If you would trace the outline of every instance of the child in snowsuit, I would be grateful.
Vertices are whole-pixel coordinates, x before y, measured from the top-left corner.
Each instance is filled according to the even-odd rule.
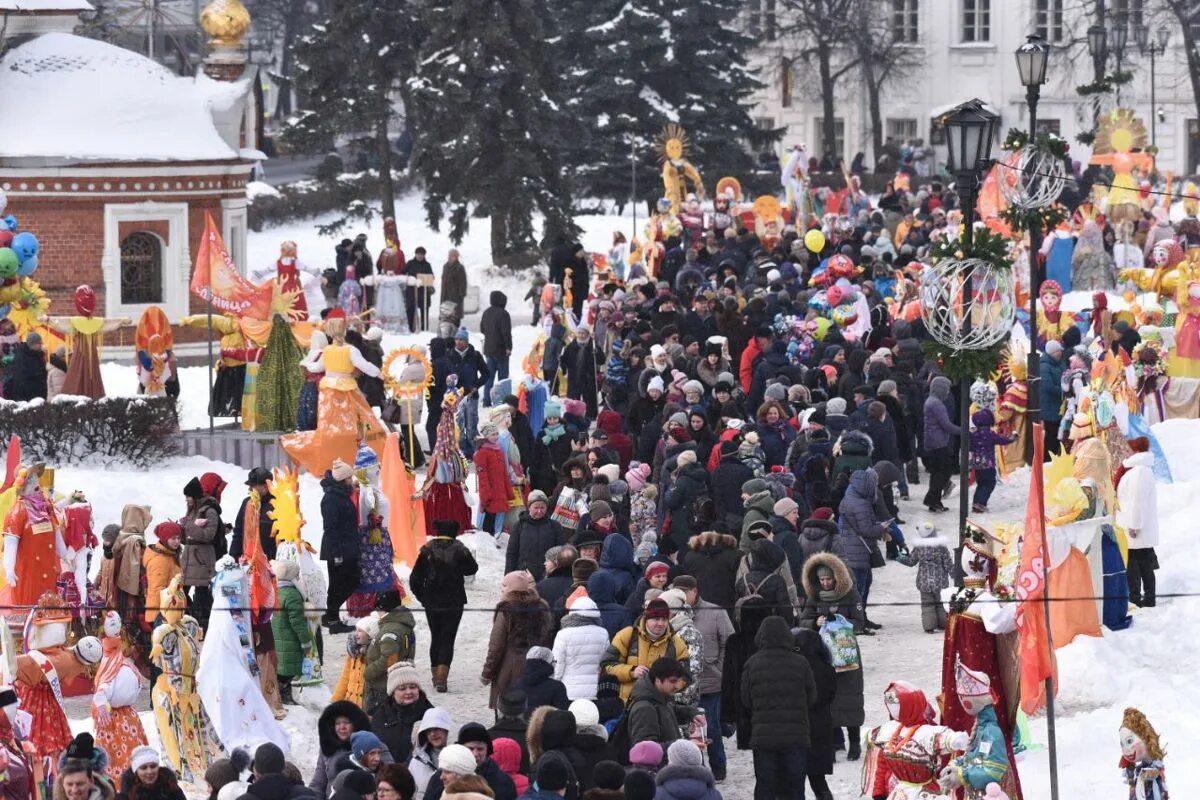
[[[946,623],[946,610],[940,596],[942,590],[949,586],[949,577],[953,567],[953,559],[946,539],[937,535],[937,529],[929,522],[917,525],[916,534],[909,542],[909,556],[899,559],[901,563],[917,567],[916,586],[920,593],[922,626],[926,633],[944,630]]]
[[[657,523],[656,504],[658,489],[654,484],[645,484],[639,489],[635,490],[631,484],[630,519],[630,532],[635,537],[648,530],[657,530]],[[631,473],[635,466],[631,465]],[[636,465],[640,469],[643,465]]]
[[[972,415],[973,430],[970,435],[970,445],[969,464],[975,475],[976,485],[972,507],[973,513],[983,513],[987,511],[987,504],[996,484],[996,445],[1009,445],[1014,441],[1012,437],[1003,436],[993,430],[995,420],[992,410],[982,409]]]

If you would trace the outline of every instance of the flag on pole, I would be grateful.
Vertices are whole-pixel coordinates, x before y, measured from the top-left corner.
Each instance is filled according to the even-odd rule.
[[[271,303],[274,289],[270,282],[257,286],[240,273],[232,260],[210,213],[206,213],[206,224],[197,255],[190,286],[192,294],[206,301],[211,300],[213,309],[220,313],[266,320],[270,319]]]
[[[1047,589],[1045,575],[1049,569],[1045,525],[1043,464],[1044,456],[1043,422],[1035,423],[1032,434],[1034,447],[1028,502],[1016,589],[1018,604],[1016,621],[1019,637],[1020,685],[1021,709],[1031,715],[1046,703],[1045,681],[1053,677],[1056,685],[1056,660],[1051,646],[1044,607]]]
[[[414,476],[402,459],[398,433],[393,432],[388,435],[382,456],[381,475],[381,487],[389,502],[388,529],[392,544],[394,564],[406,563],[412,569],[420,549],[426,541],[424,509],[424,503],[411,499],[416,490]]]

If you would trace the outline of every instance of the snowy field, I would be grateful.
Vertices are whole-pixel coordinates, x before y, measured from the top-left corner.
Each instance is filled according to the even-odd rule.
[[[1200,603],[1194,597],[1168,597],[1188,590],[1200,577],[1191,539],[1193,498],[1200,489],[1200,421],[1171,421],[1156,427],[1177,482],[1159,486],[1161,535],[1158,609],[1136,612],[1131,629],[1099,639],[1081,639],[1059,652],[1058,741],[1061,796],[1065,799],[1121,795],[1117,731],[1125,706],[1139,706],[1158,730],[1168,754],[1168,778],[1178,797],[1191,796],[1185,787],[1200,785],[1200,761],[1187,758],[1187,742],[1200,741],[1200,692],[1193,677],[1200,652]],[[904,679],[922,687],[931,698],[939,692],[942,637],[922,632],[914,570],[891,562],[874,577],[871,618],[885,626],[876,637],[862,637],[868,727],[885,720],[882,691],[891,680]],[[93,502],[97,527],[119,520],[121,507],[130,502],[151,505],[156,522],[185,512],[181,489],[190,477],[211,469],[226,478],[225,517],[230,520],[242,495],[245,469],[197,457],[169,461],[150,470],[61,468],[55,481],[61,491],[84,488]],[[489,537],[465,536],[464,541],[476,551],[482,569],[472,585],[447,694],[429,693],[432,701],[449,709],[456,724],[493,719],[479,677],[504,560]],[[487,268],[488,220],[472,220],[471,234],[459,249],[473,281],[485,294],[495,287],[506,291],[514,321],[514,368],[535,336],[521,299],[526,289],[525,281]],[[332,262],[334,240],[318,237],[312,221],[250,235],[249,251],[254,267],[275,261],[280,240],[297,240],[302,261],[321,266]],[[291,737],[291,760],[310,775],[317,757],[316,719],[329,691],[308,689],[298,694],[303,707],[293,707],[283,724]],[[406,254],[423,243],[438,276],[449,240],[425,229],[419,196],[398,201],[399,232]],[[1030,721],[1035,744],[1019,765],[1027,800],[1050,798],[1045,719]],[[1029,471],[1023,470],[998,487],[985,522],[1023,520]],[[206,368],[181,369],[184,427],[205,427]],[[730,800],[750,797],[753,775],[750,754],[729,749],[729,779],[719,787]],[[585,248],[607,250],[614,228],[629,230],[629,217],[582,217]],[[307,521],[304,537],[317,547],[321,536],[318,481],[307,475],[301,478],[301,506]],[[955,514],[929,515],[919,502],[924,486],[913,486],[911,501],[901,501],[901,514],[909,526],[928,520],[952,530],[956,525]],[[837,800],[859,797],[860,764],[839,761],[831,785]],[[133,394],[137,390],[132,366],[109,363],[102,368],[109,394]],[[344,635],[326,638],[326,676],[329,687],[335,686],[344,658]],[[418,666],[427,675],[429,633],[415,600],[411,606],[418,620]],[[67,701],[74,729],[91,727],[86,697]],[[142,716],[153,742],[157,740],[146,691]],[[427,337],[386,337],[386,349]],[[373,230],[369,246],[376,253],[382,240]],[[202,786],[189,792],[189,797],[202,797]],[[957,495],[946,504],[957,509]],[[477,330],[477,316],[467,324]]]

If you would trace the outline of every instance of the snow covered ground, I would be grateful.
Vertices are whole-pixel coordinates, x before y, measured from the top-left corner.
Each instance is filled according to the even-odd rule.
[[[1200,565],[1189,556],[1193,492],[1200,490],[1200,420],[1171,421],[1156,427],[1177,481],[1159,488],[1161,536],[1158,609],[1137,612],[1131,629],[1099,639],[1081,639],[1059,652],[1058,742],[1061,797],[1066,798],[1120,794],[1117,731],[1124,707],[1138,705],[1155,725],[1168,752],[1168,777],[1177,794],[1200,783],[1200,761],[1186,759],[1186,742],[1200,741],[1200,693],[1192,677],[1200,650],[1195,619],[1200,603],[1193,597],[1167,597],[1200,582]],[[862,638],[868,727],[885,719],[882,691],[891,680],[904,679],[922,687],[932,697],[939,692],[942,638],[922,631],[914,570],[891,562],[874,577],[871,618],[885,626],[878,636]],[[154,509],[155,521],[183,514],[182,486],[192,475],[215,470],[227,480],[226,515],[236,509],[245,475],[241,468],[196,457],[169,461],[150,470],[61,468],[56,480],[60,491],[85,488],[92,501],[98,526],[117,521],[125,503],[147,503]],[[490,723],[486,688],[478,683],[504,558],[487,537],[466,536],[463,540],[476,551],[482,568],[468,592],[470,606],[464,618],[448,693],[430,698],[450,711],[457,725],[474,720]],[[459,249],[472,279],[485,293],[496,287],[507,292],[514,324],[514,368],[536,336],[520,300],[526,289],[525,279],[487,268],[487,220],[472,220],[472,233]],[[280,240],[297,240],[302,261],[322,266],[332,261],[333,241],[316,236],[315,220],[250,235],[251,266],[273,263]],[[291,737],[291,759],[308,775],[317,756],[316,720],[328,692],[306,689],[283,724]],[[423,243],[438,274],[450,241],[424,228],[419,196],[399,200],[400,236],[406,253]],[[1050,798],[1045,719],[1030,722],[1035,745],[1019,766],[1027,800]],[[1023,470],[997,488],[986,521],[1020,521],[1024,515],[1029,472]],[[206,426],[206,368],[181,369],[184,427]],[[730,750],[729,778],[720,788],[730,800],[750,797],[753,775],[750,753]],[[320,489],[314,477],[301,477],[301,501],[308,542],[320,545]],[[606,250],[614,228],[629,230],[629,217],[583,217],[585,247]],[[910,526],[928,520],[953,532],[955,514],[929,515],[919,503],[924,485],[912,487],[912,501],[901,501],[901,514]],[[860,764],[839,761],[831,785],[838,800],[859,797]],[[111,395],[137,392],[131,365],[104,364],[104,380]],[[325,673],[330,687],[336,683],[344,656],[344,636],[327,637]],[[76,731],[91,727],[86,698],[68,700],[68,711]],[[413,600],[418,626],[418,663],[424,675],[428,666],[428,634],[422,614]],[[156,739],[147,691],[143,696],[143,718],[152,741]],[[385,349],[425,338],[388,336]],[[375,253],[382,241],[374,230],[369,244]],[[477,316],[467,324],[477,330]],[[957,509],[957,495],[947,504]]]

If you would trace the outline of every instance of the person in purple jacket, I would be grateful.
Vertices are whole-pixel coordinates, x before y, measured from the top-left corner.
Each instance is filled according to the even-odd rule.
[[[976,484],[972,507],[973,513],[983,513],[987,511],[988,501],[995,487],[997,478],[996,461],[996,446],[1012,444],[1013,438],[997,434],[993,429],[995,422],[993,411],[983,408],[971,416],[974,429],[970,435],[970,444],[969,465],[974,472]]]
[[[949,483],[956,464],[950,438],[960,434],[960,428],[951,421],[946,405],[951,389],[951,380],[941,375],[931,380],[929,396],[924,403],[924,449],[927,466],[930,473],[929,487],[922,503],[932,512],[943,512],[949,510],[942,502],[944,491]]]

